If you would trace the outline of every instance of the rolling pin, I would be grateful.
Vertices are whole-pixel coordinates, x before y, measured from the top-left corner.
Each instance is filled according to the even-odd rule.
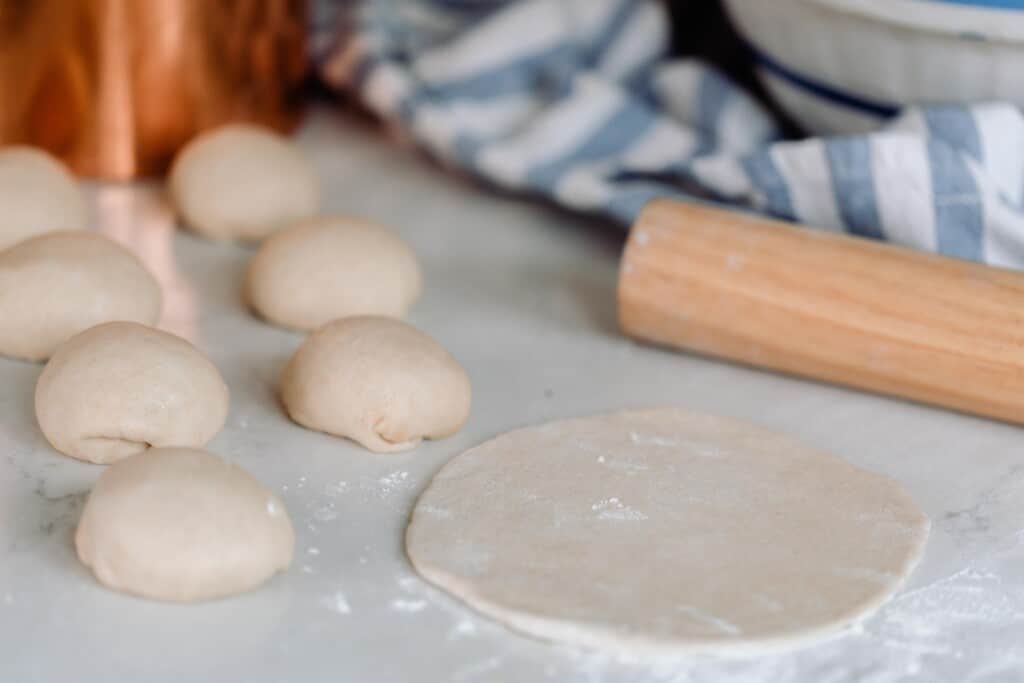
[[[637,339],[787,373],[923,402],[1017,423],[1024,423],[1024,274],[911,250],[882,242],[805,228],[727,210],[658,199],[647,206],[632,227],[622,259],[618,287],[618,315],[622,331]]]

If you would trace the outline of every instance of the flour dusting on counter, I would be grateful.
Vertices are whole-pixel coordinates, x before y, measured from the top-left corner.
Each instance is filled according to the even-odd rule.
[[[352,613],[352,609],[348,600],[343,592],[338,591],[324,599],[323,604],[329,609],[339,614],[348,615]]]
[[[399,612],[412,613],[420,612],[427,607],[427,602],[424,600],[411,600],[398,598],[391,601],[390,605],[391,609]]]
[[[399,470],[376,478],[364,477],[360,479],[359,486],[360,490],[366,493],[372,494],[382,499],[386,499],[394,494],[411,489],[415,483],[410,480],[410,472],[403,470]]]
[[[647,515],[624,504],[616,497],[609,498],[600,500],[592,505],[591,509],[597,513],[598,519],[606,520],[627,521],[640,521],[648,519]]]

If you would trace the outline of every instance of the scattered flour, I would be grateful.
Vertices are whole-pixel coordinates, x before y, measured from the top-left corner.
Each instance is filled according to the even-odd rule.
[[[343,592],[339,591],[324,599],[323,604],[329,609],[340,614],[348,615],[352,613],[352,609],[346,597]]]
[[[326,523],[331,522],[339,518],[341,514],[338,508],[339,499],[349,491],[349,483],[343,480],[325,484],[320,488],[320,495],[310,498],[307,503],[312,519],[319,523]],[[311,526],[311,531],[315,531],[317,527]]]
[[[313,515],[314,519],[319,522],[329,522],[337,519],[340,515],[335,503],[331,502],[314,510]]]
[[[398,579],[398,584],[401,590],[411,593],[419,593],[426,587],[416,577],[410,576],[403,576]]]
[[[468,619],[464,619],[457,622],[453,628],[449,631],[448,640],[454,640],[474,636],[477,632],[477,627],[475,623]]]
[[[384,490],[388,491],[400,487],[404,487],[410,474],[406,471],[397,471],[378,479],[379,483]]]
[[[415,600],[410,600],[398,598],[391,601],[390,605],[393,610],[401,612],[412,613],[419,612],[427,607],[427,602],[421,599]]]
[[[598,512],[598,518],[604,520],[627,521],[639,521],[648,519],[647,515],[628,506],[623,504],[617,497],[612,497],[595,502],[591,507],[593,511]]]
[[[633,443],[638,445],[664,447],[674,447],[679,445],[678,439],[673,438],[668,438],[655,435],[651,435],[641,434],[635,431],[630,431],[630,438]]]
[[[375,479],[371,478],[364,478],[360,480],[359,487],[364,492],[372,494],[381,499],[385,499],[393,494],[410,489],[414,486],[414,482],[410,478],[410,472],[400,470]]]

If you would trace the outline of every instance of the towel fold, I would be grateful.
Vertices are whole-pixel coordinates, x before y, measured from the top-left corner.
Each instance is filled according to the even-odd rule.
[[[669,23],[661,3],[651,0],[323,0],[314,6],[313,57],[319,75],[328,86],[355,94],[374,113],[398,125],[435,157],[507,189],[543,196],[574,210],[600,213],[628,225],[648,200],[659,196],[720,202],[820,228],[888,240],[922,250],[1009,267],[1024,268],[1024,116],[1011,104],[992,103],[908,108],[879,131],[861,136],[782,140],[769,112],[712,66],[696,59],[672,59],[668,57]]]

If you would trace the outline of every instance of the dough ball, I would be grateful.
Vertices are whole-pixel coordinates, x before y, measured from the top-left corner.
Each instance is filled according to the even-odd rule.
[[[236,239],[257,241],[282,228],[315,215],[319,207],[319,184],[314,167],[298,147],[287,138],[269,130],[249,124],[230,124],[200,135],[184,147],[175,159],[169,175],[170,195],[179,215],[186,225],[203,236],[218,240]]]
[[[251,590],[291,564],[295,535],[282,500],[246,472],[201,449],[157,448],[114,465],[100,476],[86,503],[74,538],[79,560],[90,567],[99,581],[110,588],[154,599],[185,602],[221,597]]]
[[[88,223],[87,205],[74,177],[60,161],[40,149],[24,146],[13,146],[0,150],[0,251],[22,240],[48,232],[85,229]]]
[[[223,427],[228,411],[228,389],[214,365],[188,342],[169,333],[134,323],[115,322],[96,326],[70,339],[53,355],[38,379],[35,396],[35,409],[40,428],[53,447],[69,456],[100,464],[112,463],[154,447],[198,447],[204,445]]]
[[[283,403],[294,421],[309,428],[347,437],[376,452],[395,452],[415,448],[423,438],[442,438],[457,432],[469,417],[471,390],[467,374],[454,358],[430,337],[405,323],[389,318],[366,316],[348,318],[332,322],[311,335],[295,353],[283,373],[281,391]]]
[[[404,316],[419,296],[422,285],[421,271],[415,254],[396,234],[381,226],[354,218],[327,217],[305,222],[274,235],[263,244],[250,263],[247,280],[247,297],[254,310],[271,322],[298,330],[313,330],[335,319],[360,315],[376,315],[399,318]]]
[[[100,235],[87,232],[59,232],[26,240],[0,253],[0,354],[32,360],[44,360],[52,355],[58,346],[73,335],[103,322],[121,320],[155,324],[160,316],[161,296],[159,285],[134,254]]]

